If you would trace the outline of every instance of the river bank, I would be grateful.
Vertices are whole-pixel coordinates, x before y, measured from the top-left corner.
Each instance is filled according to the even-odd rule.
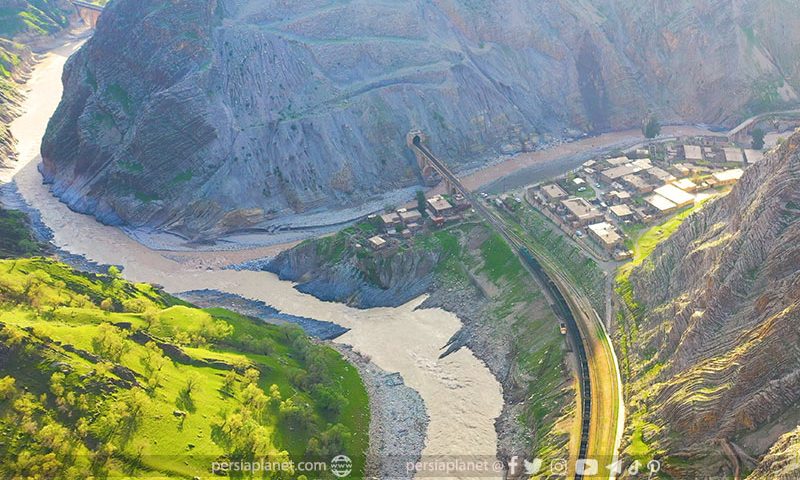
[[[441,349],[462,325],[456,316],[439,309],[416,309],[425,299],[420,298],[396,308],[356,309],[335,303],[321,301],[297,291],[292,283],[281,281],[270,273],[227,270],[212,267],[213,254],[205,252],[201,261],[195,263],[190,253],[154,251],[135,241],[119,229],[99,224],[93,218],[73,212],[50,194],[37,169],[39,145],[47,123],[61,96],[60,72],[68,56],[79,45],[70,44],[58,49],[42,60],[29,81],[30,92],[24,105],[24,113],[10,125],[19,142],[19,161],[14,170],[4,172],[5,177],[15,182],[23,199],[40,214],[41,220],[52,232],[52,242],[59,248],[95,263],[120,265],[127,279],[158,284],[171,293],[199,290],[214,290],[262,302],[286,314],[334,323],[350,330],[334,341],[350,346],[385,372],[399,372],[407,386],[419,393],[430,421],[426,433],[422,456],[457,455],[482,455],[494,457],[497,443],[494,422],[504,405],[500,385],[487,368],[467,348],[440,360]]]

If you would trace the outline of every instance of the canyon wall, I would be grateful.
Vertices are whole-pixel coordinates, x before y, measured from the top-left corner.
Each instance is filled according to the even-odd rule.
[[[732,451],[745,468],[768,449],[778,436],[798,426],[800,414],[800,284],[800,134],[794,135],[761,163],[751,167],[727,196],[709,203],[688,218],[670,238],[662,243],[629,277],[640,313],[624,325],[628,354],[631,414],[628,428],[635,450],[648,446],[652,452],[667,455],[682,475],[733,474]]]
[[[319,0],[300,2],[241,0],[155,1],[116,0],[107,7],[95,35],[70,62],[64,76],[65,96],[47,132],[43,148],[45,176],[57,194],[74,209],[93,214],[105,222],[170,231],[192,239],[208,239],[251,228],[282,228],[285,216],[340,209],[377,201],[387,192],[420,183],[417,164],[405,144],[406,132],[419,127],[429,135],[432,149],[459,169],[478,166],[502,154],[535,149],[585,133],[637,127],[649,111],[667,122],[702,122],[728,125],[753,112],[797,102],[800,11],[781,0],[573,1],[410,0],[393,2]]]

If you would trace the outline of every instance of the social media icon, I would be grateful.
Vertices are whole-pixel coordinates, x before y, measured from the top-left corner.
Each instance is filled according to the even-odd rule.
[[[551,461],[551,474],[556,475],[563,476],[567,474],[567,460],[561,459]]]
[[[575,471],[577,475],[583,475],[590,476],[598,474],[599,468],[598,461],[594,459],[579,459],[576,463],[576,469]]]
[[[610,473],[616,476],[616,475],[620,475],[623,473],[624,469],[624,465],[622,461],[621,460],[617,460],[612,463],[606,466]]]
[[[653,459],[648,462],[647,467],[649,471],[651,476],[661,471],[661,465],[660,461]]]
[[[532,462],[529,462],[527,459],[523,461],[526,476],[527,475],[535,475],[539,473],[541,469],[542,465],[542,459],[538,458],[534,458]]]
[[[641,469],[641,463],[639,460],[635,460],[627,469],[627,473],[632,476],[635,476],[639,474]]]

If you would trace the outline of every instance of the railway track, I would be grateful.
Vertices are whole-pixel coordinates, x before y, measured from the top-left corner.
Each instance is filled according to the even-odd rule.
[[[416,135],[412,142],[414,146],[430,163],[439,174],[446,178],[452,187],[464,196],[481,216],[502,236],[522,262],[528,272],[542,288],[556,314],[567,326],[567,333],[575,348],[578,359],[578,376],[580,384],[579,390],[581,410],[581,429],[578,458],[586,460],[589,447],[589,438],[592,425],[592,388],[587,351],[584,339],[574,314],[562,291],[542,266],[540,262],[515,233],[509,230],[503,222],[497,218],[485,204],[474,197],[460,182],[444,163],[434,156],[422,143],[420,137]],[[575,475],[575,479],[581,479],[582,475]]]

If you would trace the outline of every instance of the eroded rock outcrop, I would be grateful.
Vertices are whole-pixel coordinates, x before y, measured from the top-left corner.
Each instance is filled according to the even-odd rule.
[[[740,0],[725,2],[604,0],[599,2],[410,0],[401,2],[208,0],[191,1],[117,0],[109,5],[92,40],[71,60],[64,76],[66,95],[50,126],[43,147],[45,176],[56,194],[74,208],[109,222],[167,230],[192,238],[211,238],[248,228],[281,228],[283,216],[358,205],[420,180],[416,163],[405,145],[405,134],[415,126],[429,134],[432,148],[457,167],[474,166],[500,154],[537,148],[551,140],[584,132],[636,127],[646,112],[653,111],[666,121],[730,123],[747,112],[797,100],[799,64],[795,47],[800,40],[800,13],[779,0]]]
[[[632,394],[633,411],[641,411],[654,446],[670,456],[688,461],[681,473],[704,474],[734,473],[730,460],[720,453],[719,443],[730,441],[749,456],[760,457],[777,435],[796,427],[796,421],[786,415],[800,403],[800,222],[800,134],[795,134],[764,161],[749,168],[738,185],[726,197],[712,202],[688,218],[630,277],[635,298],[646,311],[631,336]]]

